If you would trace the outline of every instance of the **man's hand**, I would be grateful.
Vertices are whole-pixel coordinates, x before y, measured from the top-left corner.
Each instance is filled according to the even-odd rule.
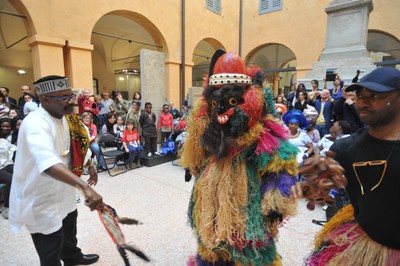
[[[297,184],[291,186],[290,189],[290,198],[292,202],[295,202],[297,198],[303,198],[303,195],[301,187],[299,182],[295,183]]]
[[[336,138],[337,139],[335,135],[330,135],[332,136],[327,137],[327,139],[334,142],[335,140],[336,142]]]
[[[90,186],[95,186],[97,183],[98,179],[98,175],[96,171],[96,170],[93,165],[92,165],[88,167],[89,175],[89,179],[87,181]]]
[[[345,104],[350,105],[352,105],[354,102],[352,99],[348,98],[345,100]]]
[[[93,211],[99,208],[102,204],[102,197],[94,190],[89,186],[86,187],[86,188],[82,190],[82,191],[85,196],[85,205],[89,207],[91,211]]]

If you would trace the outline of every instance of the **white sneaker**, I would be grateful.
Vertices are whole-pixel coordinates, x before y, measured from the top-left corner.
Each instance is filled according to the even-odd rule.
[[[151,157],[152,155],[150,151],[147,155],[147,157]]]
[[[162,154],[159,152],[155,152],[155,155],[159,155],[158,156]]]

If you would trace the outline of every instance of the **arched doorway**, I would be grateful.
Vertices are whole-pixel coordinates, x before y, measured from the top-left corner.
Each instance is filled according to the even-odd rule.
[[[274,95],[284,92],[288,91],[291,82],[295,73],[297,64],[296,57],[292,50],[286,46],[281,44],[271,43],[256,48],[247,56],[246,63],[248,65],[256,65],[263,69],[265,73],[265,77],[268,82],[273,86]]]
[[[214,39],[207,38],[200,41],[196,46],[193,52],[192,59],[193,63],[192,76],[192,87],[202,87],[203,85],[204,76],[208,73],[211,59],[216,50],[220,48],[224,49],[223,45],[219,42]]]
[[[34,81],[34,77],[31,52],[28,43],[28,37],[26,21],[26,17],[18,12],[10,3],[9,1],[2,1],[2,7],[0,11],[0,84],[10,89],[10,96],[17,99],[21,94],[20,87],[23,85],[27,85],[31,86]]]
[[[373,59],[375,64],[379,66],[390,66],[400,68],[400,41],[396,38],[384,32],[372,30],[368,32],[367,44],[368,56]]]
[[[91,41],[94,47],[92,58],[93,66],[94,88],[98,94],[106,90],[111,93],[118,91],[122,93],[125,99],[131,99],[134,93],[141,91],[140,71],[140,51],[143,49],[154,51],[167,52],[165,44],[160,33],[149,20],[137,13],[126,11],[115,11],[103,16],[96,24],[93,29]]]

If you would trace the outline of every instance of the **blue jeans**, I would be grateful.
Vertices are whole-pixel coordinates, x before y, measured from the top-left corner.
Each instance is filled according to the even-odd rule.
[[[100,149],[99,145],[95,142],[92,142],[90,145],[90,149],[96,156],[97,161],[99,165],[100,166],[105,167],[106,165],[105,161],[104,161],[103,157],[100,156]]]
[[[142,158],[143,154],[143,147],[139,144],[136,148],[132,146],[129,144],[127,144],[129,151],[129,155],[128,162],[133,162],[136,157],[137,157],[139,161]]]

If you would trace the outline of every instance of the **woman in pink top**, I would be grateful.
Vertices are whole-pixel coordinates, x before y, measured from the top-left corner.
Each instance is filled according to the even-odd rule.
[[[174,123],[172,114],[169,113],[169,106],[168,104],[164,104],[162,113],[160,115],[158,123],[158,131],[161,132],[161,147],[162,147],[164,143],[171,133],[174,133]]]
[[[96,156],[96,157],[98,164],[98,170],[106,170],[106,164],[103,157],[101,156],[100,155],[100,148],[97,142],[97,129],[96,125],[92,123],[93,121],[93,117],[92,113],[88,112],[84,112],[82,115],[82,119],[83,123],[89,131],[90,149]]]

